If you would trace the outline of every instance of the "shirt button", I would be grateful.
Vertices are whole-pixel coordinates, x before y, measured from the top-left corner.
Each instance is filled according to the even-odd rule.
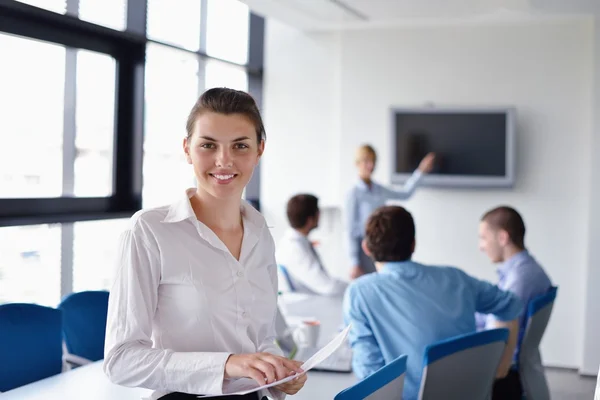
[[[241,271],[238,271],[237,274],[238,277],[243,277],[244,275],[245,274]]]

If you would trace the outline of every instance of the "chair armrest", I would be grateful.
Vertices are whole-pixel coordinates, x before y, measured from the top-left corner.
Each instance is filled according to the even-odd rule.
[[[92,361],[82,357],[72,354],[68,353],[64,353],[66,354],[63,354],[63,361],[67,363],[75,366],[79,366],[86,365],[92,363]]]

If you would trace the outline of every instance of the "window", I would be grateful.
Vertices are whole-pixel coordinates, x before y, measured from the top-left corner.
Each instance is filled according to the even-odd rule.
[[[248,82],[247,73],[244,68],[221,62],[214,60],[208,60],[206,64],[205,81],[206,88],[221,87],[226,87],[243,91],[247,91],[248,87]]]
[[[207,25],[207,34],[206,38],[207,54],[214,57],[240,64],[246,64],[248,60],[249,22],[249,11],[247,5],[237,0],[208,0]]]
[[[111,56],[78,49],[77,54],[76,103],[76,135],[75,139],[76,151],[74,170],[74,195],[84,197],[103,197],[112,195],[113,167],[114,119],[115,97],[115,61]]]
[[[182,146],[188,114],[200,93],[207,88],[222,86],[243,90],[248,90],[249,12],[244,2],[233,0],[23,0],[19,2],[5,2],[0,8],[17,11],[0,14],[0,109],[5,110],[0,120],[0,225],[26,224],[22,226],[0,227],[0,302],[30,302],[55,307],[62,297],[73,291],[109,289],[115,276],[119,236],[131,223],[125,216],[141,207],[139,182],[143,180],[143,207],[164,206],[183,194],[183,190],[196,184],[191,166],[186,163]],[[133,149],[136,154],[143,150],[143,166],[127,153],[140,143],[143,134],[143,149]],[[133,36],[110,30],[137,32]],[[145,92],[142,100],[140,82],[144,85]],[[143,133],[138,127],[144,117]],[[139,36],[146,26],[146,38]],[[260,74],[259,66],[251,73]],[[115,217],[120,219],[87,220]],[[72,21],[75,14],[81,21]]]
[[[175,2],[172,0],[148,0],[147,5],[147,34],[149,38],[183,47],[184,48],[195,51],[199,49],[200,39],[201,0],[178,0]]]
[[[126,0],[79,0],[79,18],[86,21],[118,30],[124,30],[126,26]]]
[[[11,111],[2,113],[0,120],[0,139],[3,143],[0,147],[0,198],[18,198],[57,197],[62,195],[62,169],[65,63],[65,48],[61,46],[4,34],[0,34],[0,46],[3,60],[0,64],[0,109]]]
[[[193,171],[185,160],[182,145],[183,139],[186,135],[185,127],[188,115],[198,96],[198,60],[197,55],[156,44],[149,44],[147,48],[147,56],[145,92],[146,100],[143,181],[143,206],[148,207],[168,204],[186,188],[193,185]]]
[[[73,292],[88,290],[109,290],[115,277],[119,236],[129,227],[129,219],[117,219],[115,220],[78,222],[74,224],[73,265]]]
[[[19,2],[31,5],[36,7],[45,9],[54,12],[64,14],[66,11],[66,0],[18,0]]]
[[[61,286],[61,234],[60,225],[41,225],[4,227],[0,228],[0,304],[8,302],[29,302],[54,307],[59,303]]]

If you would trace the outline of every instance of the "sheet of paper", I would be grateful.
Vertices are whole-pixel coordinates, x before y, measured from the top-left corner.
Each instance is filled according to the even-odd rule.
[[[249,378],[242,378],[225,382],[223,386],[223,395],[214,395],[198,396],[199,399],[212,398],[227,395],[242,395],[265,389],[285,383],[294,379],[299,374],[295,374],[281,380],[265,385],[260,386],[257,382]],[[306,372],[318,365],[332,355],[344,342],[348,334],[351,325],[349,325],[327,344],[302,364],[301,368]]]
[[[333,354],[344,342],[348,334],[350,327],[350,325],[344,329],[325,346],[322,348],[311,357],[307,360],[304,363],[301,367],[304,371],[308,371],[321,363]]]

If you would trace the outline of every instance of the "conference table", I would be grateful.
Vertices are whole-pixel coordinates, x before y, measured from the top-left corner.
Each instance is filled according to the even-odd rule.
[[[129,388],[116,385],[110,382],[102,370],[102,361],[98,361],[22,387],[0,394],[0,400],[81,400],[139,400],[150,396],[151,391],[146,389]],[[342,299],[291,293],[287,293],[280,296],[279,303],[283,314],[291,321],[295,318],[309,317],[319,319],[321,323],[321,332],[319,336],[319,345],[325,345],[339,330],[342,324]],[[333,399],[337,393],[355,383],[357,378],[351,373],[342,373],[315,371],[309,371],[307,381],[304,387],[297,395],[287,397],[296,400],[324,400]]]

